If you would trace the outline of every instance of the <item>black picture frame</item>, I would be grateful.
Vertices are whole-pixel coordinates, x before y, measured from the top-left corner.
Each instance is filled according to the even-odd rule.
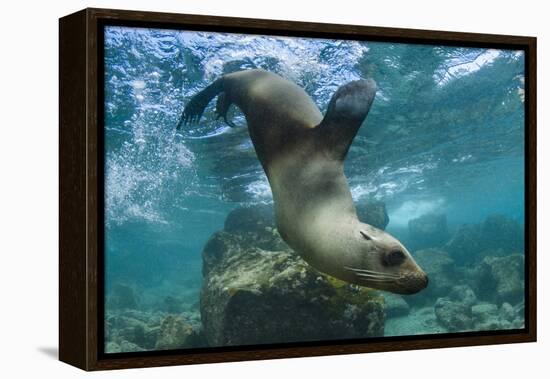
[[[59,126],[60,130],[59,151],[60,187],[59,272],[59,360],[86,370],[96,370],[311,356],[510,343],[536,341],[536,37],[527,37],[343,25],[147,12],[89,8],[61,18],[59,22]],[[103,28],[107,25],[115,25],[291,36],[333,38],[476,47],[523,50],[525,54],[525,259],[525,329],[516,330],[395,337],[372,338],[367,340],[313,342],[286,344],[107,354],[103,354],[103,227],[103,185]]]

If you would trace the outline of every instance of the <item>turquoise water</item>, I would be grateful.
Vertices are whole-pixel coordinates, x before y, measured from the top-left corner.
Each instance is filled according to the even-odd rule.
[[[523,252],[524,196],[524,55],[519,51],[356,41],[344,41],[117,27],[107,27],[105,34],[105,228],[106,352],[117,352],[215,346],[204,334],[199,294],[203,285],[203,248],[215,232],[223,229],[229,211],[241,207],[272,204],[271,192],[248,135],[243,115],[235,108],[232,113],[237,127],[232,129],[215,117],[213,100],[200,122],[177,131],[176,125],[185,104],[196,93],[224,73],[259,67],[276,73],[302,86],[324,112],[335,89],[353,80],[370,77],[376,80],[379,90],[365,124],[356,136],[344,165],[354,200],[359,206],[375,200],[384,202],[390,220],[386,228],[414,252],[433,247],[451,254],[454,269],[451,283],[469,286],[476,295],[476,302],[468,305],[471,320],[460,326],[445,318],[441,298],[456,302],[451,287],[405,299],[409,313],[387,309],[384,336],[522,327],[522,299],[503,293],[494,298],[476,287],[480,268],[487,266],[495,277],[494,292],[503,286],[494,265],[483,259],[494,256],[503,259]],[[422,238],[411,230],[410,221],[425,215],[444,215],[447,227]],[[480,239],[493,242],[468,248],[456,244],[465,223],[479,229]],[[517,311],[506,324],[502,315],[509,307]],[[187,334],[178,341],[166,343],[167,336]],[[479,318],[495,319],[491,327]]]

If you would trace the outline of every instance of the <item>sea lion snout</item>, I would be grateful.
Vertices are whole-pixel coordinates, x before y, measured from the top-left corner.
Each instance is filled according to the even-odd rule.
[[[398,282],[399,287],[403,289],[401,293],[406,294],[413,294],[418,292],[422,290],[428,286],[429,280],[427,274],[422,271],[414,271],[416,272],[411,272],[403,276]]]

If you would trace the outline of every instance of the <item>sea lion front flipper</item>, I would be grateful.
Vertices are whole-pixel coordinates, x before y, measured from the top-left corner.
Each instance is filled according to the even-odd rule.
[[[224,77],[221,77],[195,95],[193,97],[185,107],[176,128],[180,129],[182,125],[199,121],[207,105],[215,96],[224,91],[223,82]]]
[[[375,81],[371,79],[354,81],[346,84],[338,89],[330,100],[326,114],[323,120],[316,128],[321,135],[323,141],[338,158],[342,160],[344,159],[357,132],[367,115],[374,99],[377,88]]]
[[[216,108],[217,118],[218,118],[222,117],[227,125],[231,127],[236,127],[236,126],[232,121],[227,119],[228,112],[230,107],[232,103],[229,99],[225,92],[221,92],[218,96],[216,104]]]

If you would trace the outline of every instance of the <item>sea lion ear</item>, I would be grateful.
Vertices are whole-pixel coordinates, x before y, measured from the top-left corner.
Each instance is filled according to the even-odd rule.
[[[367,240],[372,240],[372,239],[366,232],[361,230],[360,233],[363,237],[364,238]]]

